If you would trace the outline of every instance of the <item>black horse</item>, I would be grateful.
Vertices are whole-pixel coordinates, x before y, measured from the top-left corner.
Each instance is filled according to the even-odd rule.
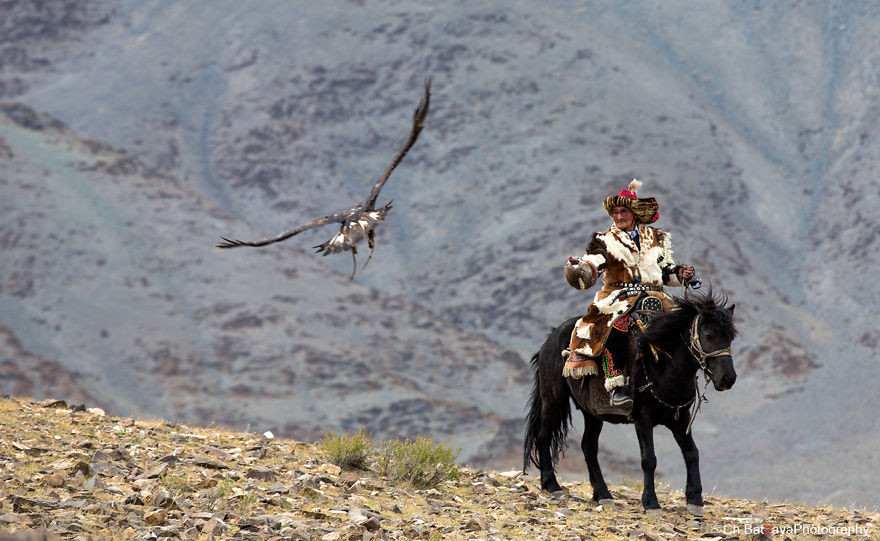
[[[661,423],[670,429],[682,452],[687,470],[686,498],[688,510],[695,515],[702,515],[703,500],[698,460],[698,450],[690,431],[690,408],[698,392],[697,370],[702,369],[712,381],[716,390],[723,391],[732,387],[736,378],[729,347],[736,334],[733,318],[735,305],[726,306],[727,298],[716,298],[711,291],[706,295],[693,295],[675,299],[678,308],[657,315],[648,323],[643,333],[636,332],[631,346],[633,358],[631,376],[635,392],[630,415],[599,413],[591,404],[587,380],[601,376],[591,376],[575,380],[561,376],[564,360],[562,352],[567,346],[577,318],[572,318],[553,330],[531,361],[536,374],[529,404],[524,449],[524,472],[530,462],[540,469],[542,488],[551,492],[562,490],[553,470],[564,447],[571,420],[570,397],[584,414],[585,428],[581,444],[593,489],[593,500],[601,502],[613,501],[598,463],[598,440],[604,422],[634,423],[640,447],[644,484],[641,501],[646,510],[660,509],[654,486],[656,459],[653,441],[653,428]]]

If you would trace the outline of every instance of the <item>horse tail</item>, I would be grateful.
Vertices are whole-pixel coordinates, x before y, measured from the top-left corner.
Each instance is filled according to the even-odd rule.
[[[527,408],[526,428],[523,459],[523,472],[527,470],[530,462],[541,470],[541,447],[548,445],[553,467],[557,464],[559,457],[564,454],[568,430],[571,423],[570,391],[561,374],[561,367],[551,359],[543,358],[547,355],[554,355],[561,358],[561,353],[547,347],[555,333],[552,333],[545,346],[530,359],[534,375],[534,382]]]

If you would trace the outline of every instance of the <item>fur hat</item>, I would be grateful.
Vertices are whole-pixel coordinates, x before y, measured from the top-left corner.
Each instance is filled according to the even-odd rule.
[[[654,198],[637,198],[637,190],[641,187],[642,183],[634,178],[630,183],[628,189],[624,189],[617,195],[610,196],[604,200],[604,207],[606,211],[610,216],[614,207],[624,207],[630,209],[634,214],[638,222],[647,224],[656,221],[659,217],[658,208],[658,204]]]

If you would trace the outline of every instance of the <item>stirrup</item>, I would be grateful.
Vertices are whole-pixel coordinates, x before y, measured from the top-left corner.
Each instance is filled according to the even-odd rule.
[[[609,402],[611,406],[622,406],[626,405],[631,404],[633,400],[631,396],[626,392],[626,386],[619,386],[613,388],[609,393]]]

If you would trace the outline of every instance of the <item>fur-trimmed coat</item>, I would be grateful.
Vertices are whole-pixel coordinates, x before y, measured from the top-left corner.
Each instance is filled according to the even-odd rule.
[[[627,233],[613,225],[605,231],[594,234],[584,255],[578,259],[582,262],[589,262],[601,273],[604,284],[596,293],[594,299],[587,312],[576,324],[571,340],[570,350],[591,357],[597,357],[601,352],[613,323],[621,316],[627,313],[638,297],[632,296],[622,297],[626,289],[610,285],[614,283],[628,283],[637,282],[644,285],[667,286],[682,286],[677,274],[680,267],[673,260],[669,234],[650,225],[638,225],[640,249]],[[664,291],[646,291],[648,295],[659,298],[664,311],[672,307],[672,299]]]

